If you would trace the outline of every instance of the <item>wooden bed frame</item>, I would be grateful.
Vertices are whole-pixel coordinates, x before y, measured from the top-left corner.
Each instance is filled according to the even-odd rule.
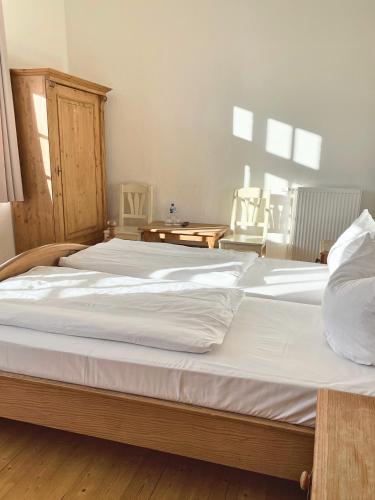
[[[176,454],[297,481],[303,470],[312,470],[314,438],[314,430],[307,427],[190,405],[83,386],[4,372],[0,372],[0,417],[21,421]],[[0,265],[0,281],[22,273],[38,265],[57,265],[59,258],[84,249],[85,245],[71,244],[51,244],[28,251]]]

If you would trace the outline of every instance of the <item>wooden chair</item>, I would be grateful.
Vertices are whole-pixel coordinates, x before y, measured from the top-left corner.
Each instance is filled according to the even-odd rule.
[[[269,250],[272,245],[272,253],[274,258],[291,258],[291,253],[292,249],[290,243],[290,235],[293,219],[294,201],[292,191],[286,191],[283,193],[274,193],[270,192],[270,204],[268,224],[267,245],[267,250]]]
[[[140,240],[141,238],[141,233],[138,229],[139,225],[143,226],[146,222],[148,224],[152,222],[153,202],[153,187],[145,184],[128,183],[120,185],[119,225],[116,229],[116,236],[123,239]]]
[[[152,222],[153,214],[153,187],[145,184],[132,183],[120,184],[119,213],[119,223],[116,229],[113,222],[109,223],[109,228],[105,233],[105,240],[111,239],[114,235],[118,238],[130,240],[141,240],[141,233],[137,227],[143,226]]]
[[[231,220],[231,225],[232,235],[222,238],[219,242],[220,249],[232,249],[242,251],[255,251],[261,256],[265,255],[266,251],[266,243],[269,223],[270,201],[270,195],[269,191],[254,187],[235,189],[233,200],[233,204]]]

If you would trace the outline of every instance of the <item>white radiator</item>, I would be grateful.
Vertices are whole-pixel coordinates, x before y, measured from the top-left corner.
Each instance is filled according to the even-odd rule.
[[[358,189],[346,188],[326,188],[300,187],[296,189],[296,196],[292,229],[292,253],[293,259],[307,261],[313,261],[319,256],[320,240],[336,240],[341,233],[358,217],[360,211],[362,191]]]

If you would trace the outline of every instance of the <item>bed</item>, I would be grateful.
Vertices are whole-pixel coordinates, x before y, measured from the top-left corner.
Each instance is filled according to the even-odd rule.
[[[205,249],[184,247],[180,245],[164,244],[123,240],[115,238],[108,242],[99,244],[66,258],[60,259],[60,265],[78,269],[98,271],[141,278],[151,278],[161,280],[185,280],[213,285],[235,286],[244,291],[247,295],[310,304],[321,304],[322,295],[328,279],[328,269],[326,265],[288,260],[265,258],[259,258],[255,252],[241,252],[214,249],[209,252]]]
[[[321,305],[323,293],[328,280],[328,266],[320,264],[298,261],[280,259],[276,259],[264,257],[256,259],[239,281],[238,285],[248,296],[262,297],[271,299],[282,300],[306,304],[310,304]]]
[[[315,338],[320,326],[320,308],[314,305],[305,305],[248,297],[236,318],[236,328],[231,330],[222,350],[199,359],[193,355],[160,351],[140,346],[116,345],[108,341],[53,335],[11,327],[0,326],[0,383],[1,389],[0,416],[160,450],[290,479],[298,480],[302,470],[310,470],[312,465],[314,430],[314,409],[317,388],[323,386],[369,394],[373,385],[373,369],[355,366],[335,356],[320,338]],[[55,266],[60,258],[82,250],[84,246],[71,244],[56,244],[29,251],[0,266],[0,281],[22,273],[38,265]],[[246,326],[256,316],[258,334],[243,345],[239,339]],[[323,372],[310,361],[321,360],[323,355],[327,369]],[[352,378],[361,380],[361,388],[353,387]],[[199,387],[195,394],[189,393],[189,387]],[[221,398],[223,387],[228,398]],[[295,382],[296,374],[301,374],[299,382]],[[235,357],[238,361],[235,366],[231,362]],[[273,312],[273,319],[269,315],[270,307]],[[281,392],[285,395],[281,405]]]
[[[323,335],[320,307],[249,297],[243,300],[223,344],[204,354],[200,354],[148,347],[131,343],[56,334],[11,326],[0,325],[0,370],[69,383],[172,401],[314,428],[317,389],[321,387],[375,396],[375,373],[374,368],[355,364],[336,355],[328,346]]]

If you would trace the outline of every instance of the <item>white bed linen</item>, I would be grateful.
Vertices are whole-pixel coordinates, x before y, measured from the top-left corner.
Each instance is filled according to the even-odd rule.
[[[198,353],[203,353],[222,343],[235,313],[243,297],[243,292],[234,288],[215,288],[190,282],[163,282],[67,268],[40,266],[18,276],[11,278],[0,283],[0,324],[28,328],[41,331],[131,343],[152,347]]]
[[[137,242],[115,239],[110,242],[97,245],[68,257],[60,259],[60,265],[82,269],[87,269],[131,276],[148,277],[156,279],[173,280],[181,279],[220,286],[238,286],[248,295],[311,304],[321,304],[323,293],[329,277],[328,267],[326,265],[288,260],[265,258],[257,258],[257,254],[231,251],[199,249],[167,244]]]
[[[119,275],[164,280],[189,281],[212,285],[217,287],[228,286],[235,286],[240,278],[247,269],[257,258],[257,254],[253,252],[243,253],[227,250],[204,249],[177,245],[115,239],[108,242],[95,245],[72,255],[60,259],[59,265],[72,268],[99,271]]]
[[[375,232],[369,232],[356,238],[360,241],[358,248],[352,247],[352,253],[349,258],[343,260],[331,276],[324,295],[322,310],[327,340],[329,344],[335,352],[357,363],[375,366],[375,316],[374,312],[375,296]]]
[[[293,423],[313,426],[315,419],[316,393],[320,386],[375,396],[375,367],[360,366],[338,356],[327,345],[323,332],[320,307],[246,297],[241,305],[223,344],[207,354],[191,354],[162,350],[117,342],[44,333],[8,326],[0,326],[0,369],[6,371],[176,401]]]
[[[237,286],[241,288],[247,295],[252,296],[270,298],[308,304],[312,304],[321,305],[323,294],[328,281],[329,275],[328,267],[325,265],[306,262],[280,259],[264,258],[259,258],[248,269],[240,279]]]
[[[374,234],[375,232],[375,221],[367,209],[365,209],[360,215],[340,236],[330,249],[327,260],[328,267],[331,275],[338,269],[338,268],[352,257],[360,247],[365,238],[367,233]]]

